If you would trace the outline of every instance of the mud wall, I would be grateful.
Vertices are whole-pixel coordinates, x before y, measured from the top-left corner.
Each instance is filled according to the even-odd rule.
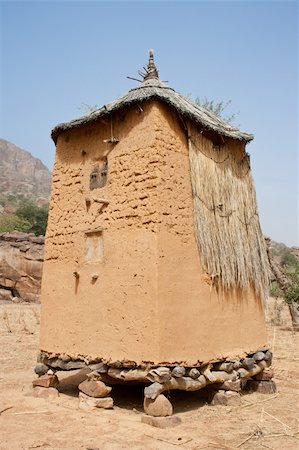
[[[263,312],[259,301],[249,292],[245,299],[240,297],[240,293],[225,295],[218,294],[201,267],[194,234],[194,221],[187,141],[176,114],[159,103],[149,102],[140,108],[135,107],[108,120],[60,135],[58,139],[47,238],[42,291],[41,350],[65,353],[74,356],[78,354],[104,358],[109,361],[126,360],[154,362],[182,362],[189,365],[226,356],[241,356],[247,351],[255,350],[266,342]],[[107,184],[91,190],[90,174],[104,173],[106,157],[108,166]],[[116,136],[120,141],[115,145],[103,141]]]

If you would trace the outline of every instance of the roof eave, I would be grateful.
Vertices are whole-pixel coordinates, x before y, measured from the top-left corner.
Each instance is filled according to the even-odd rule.
[[[139,103],[153,99],[159,100],[173,107],[179,114],[200,125],[205,129],[213,131],[218,134],[224,136],[247,143],[254,139],[253,135],[241,131],[237,129],[226,130],[217,126],[212,126],[202,121],[191,112],[179,111],[177,107],[171,99],[168,99],[163,96],[153,94],[141,100],[139,99],[134,99],[128,100],[126,95],[120,100],[114,102],[109,105],[106,105],[94,111],[89,114],[69,122],[61,123],[54,127],[51,133],[51,137],[56,145],[58,137],[61,133],[72,129],[78,128],[83,125],[92,123],[103,117],[107,116],[126,107]]]

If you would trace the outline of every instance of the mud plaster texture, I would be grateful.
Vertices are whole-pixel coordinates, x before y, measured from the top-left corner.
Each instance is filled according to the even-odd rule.
[[[201,266],[194,231],[194,218],[187,139],[176,113],[159,102],[151,101],[139,107],[135,106],[97,123],[62,133],[58,138],[45,252],[42,287],[42,311],[40,347],[43,351],[101,358],[108,362],[128,360],[138,363],[149,362],[154,364],[173,363],[194,366],[200,362],[243,356],[265,344],[266,334],[263,309],[259,300],[251,291],[217,293]],[[101,188],[89,190],[90,175],[96,166],[102,164],[106,156],[108,161],[107,184]],[[120,140],[116,145],[103,142],[111,137],[111,124],[113,136]],[[104,199],[108,204],[98,203],[97,199]]]

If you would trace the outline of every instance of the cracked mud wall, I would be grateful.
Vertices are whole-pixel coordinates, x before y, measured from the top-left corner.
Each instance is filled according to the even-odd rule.
[[[160,361],[173,361],[184,362],[188,365],[194,365],[197,360],[206,361],[228,357],[239,357],[264,345],[267,339],[264,312],[260,300],[250,288],[247,292],[236,291],[218,292],[212,286],[211,279],[201,265],[194,232],[194,215],[187,138],[178,116],[164,105],[156,110],[158,127],[157,132],[157,148],[163,149],[163,161],[161,165],[161,183],[160,210],[162,219],[159,230],[158,253],[158,289],[160,328]],[[243,151],[244,143],[233,142],[232,151]],[[205,146],[212,148],[213,144],[209,139],[202,137]]]
[[[98,356],[113,360],[129,359],[154,361],[158,359],[157,280],[157,226],[159,221],[158,208],[157,175],[151,164],[155,154],[155,130],[150,105],[145,105],[142,110],[134,108],[112,119],[113,133],[119,140],[117,146],[102,142],[111,137],[111,119],[60,135],[58,142],[54,173],[45,258],[42,297],[41,350]],[[94,230],[102,235],[103,261],[86,261],[86,232]],[[94,166],[100,163],[106,155],[108,162],[108,176],[106,185],[98,189],[89,190],[89,178]],[[106,205],[98,203],[96,199],[105,199],[110,203]],[[78,278],[74,277],[73,272],[80,274]],[[91,202],[87,205],[86,198]]]
[[[228,355],[239,356],[264,344],[266,340],[262,308],[250,292],[244,302],[236,295],[218,296],[200,265],[194,231],[194,220],[187,140],[176,114],[158,102],[148,102],[141,107],[133,107],[106,120],[61,134],[58,140],[45,254],[42,294],[41,350],[65,353],[74,356],[78,354],[104,358],[109,361],[124,360],[159,362],[184,362],[188,365],[195,365],[198,360],[204,361]],[[106,157],[108,162],[107,184],[103,187],[90,190],[90,175],[96,166],[101,166]],[[86,248],[89,233],[96,237],[98,247]],[[116,145],[102,142],[112,137],[120,139]],[[110,203],[98,203],[99,199]],[[92,255],[99,259],[91,261]]]

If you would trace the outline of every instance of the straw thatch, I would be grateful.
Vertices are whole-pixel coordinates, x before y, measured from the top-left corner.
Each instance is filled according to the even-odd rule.
[[[166,86],[158,78],[149,78],[142,82],[137,88],[130,90],[128,94],[107,105],[95,110],[90,113],[75,120],[57,125],[52,131],[51,136],[55,143],[58,137],[61,132],[73,129],[96,121],[115,112],[133,105],[138,104],[153,99],[162,101],[175,109],[182,117],[190,119],[205,129],[213,131],[221,135],[242,141],[248,142],[253,139],[253,135],[242,132],[227,123],[211,112],[195,104],[171,88]]]
[[[269,282],[269,269],[264,238],[260,227],[254,187],[250,172],[249,155],[243,151],[241,144],[231,142],[220,148],[215,149],[210,141],[204,138],[190,123],[188,127],[189,139],[189,153],[195,217],[195,232],[201,259],[212,279],[220,283],[221,287],[247,289],[252,286],[259,297],[266,298]]]

